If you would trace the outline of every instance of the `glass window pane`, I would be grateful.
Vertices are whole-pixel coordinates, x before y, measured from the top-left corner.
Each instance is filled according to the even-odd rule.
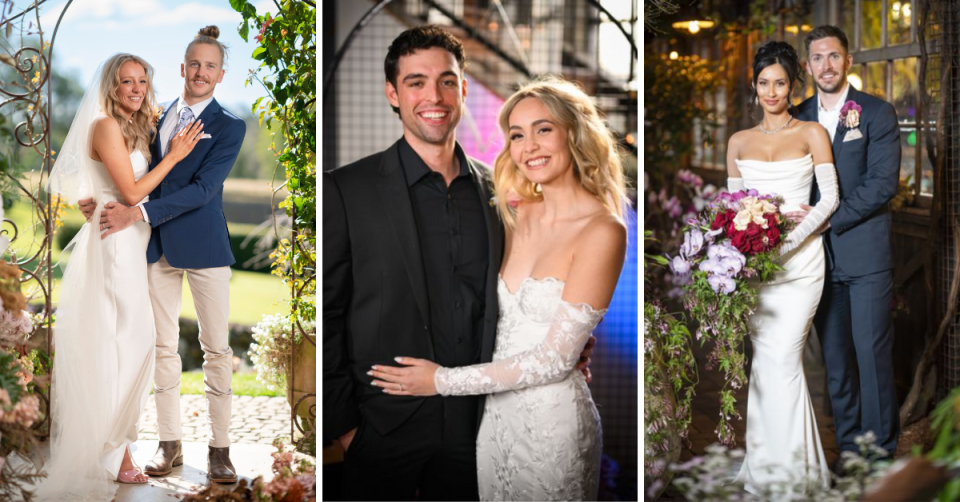
[[[726,155],[726,136],[727,112],[726,107],[727,103],[725,87],[719,87],[716,93],[715,110],[716,108],[717,126],[714,133],[714,147],[716,154],[716,164],[721,168],[725,169]]]
[[[857,41],[855,37],[856,0],[843,0],[840,10],[840,26],[841,28],[847,36],[850,45],[849,50],[854,51],[858,49]]]
[[[864,86],[864,78],[862,70],[862,65],[855,64],[851,66],[850,70],[848,72],[847,79],[850,84],[859,91],[865,91]]]
[[[862,10],[862,16],[860,21],[861,37],[861,49],[877,48],[881,46],[882,20],[882,0],[861,0]]]
[[[889,0],[888,7],[888,45],[905,44],[910,42],[910,27],[913,20],[913,6],[911,2],[898,0]]]
[[[929,151],[927,146],[930,141],[935,141],[937,132],[935,128],[925,128],[922,135],[921,154],[921,171],[920,188],[922,194],[933,195],[934,173],[933,164],[929,156]]]
[[[896,109],[898,119],[901,123],[905,122],[914,123],[917,121],[917,103],[916,99],[918,86],[917,70],[918,58],[906,58],[893,61],[893,103]]]
[[[864,82],[865,92],[872,95],[888,101],[888,96],[886,95],[887,65],[887,61],[880,61],[867,64],[867,77]]]
[[[915,186],[916,178],[916,161],[917,135],[915,128],[901,128],[900,132],[902,153],[901,158],[901,165],[900,180],[910,179],[909,186]]]

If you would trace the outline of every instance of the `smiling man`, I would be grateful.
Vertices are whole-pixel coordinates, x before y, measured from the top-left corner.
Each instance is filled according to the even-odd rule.
[[[438,27],[426,26],[405,31],[391,45],[385,60],[385,96],[403,124],[403,137],[387,150],[323,175],[323,348],[324,436],[340,442],[345,452],[345,500],[412,500],[419,495],[421,500],[478,500],[475,441],[482,397],[395,398],[370,385],[372,378],[366,375],[372,364],[390,364],[399,355],[430,358],[445,366],[468,365],[491,360],[497,317],[496,282],[502,248],[501,228],[493,204],[489,168],[466,156],[454,138],[467,90],[464,78],[465,56],[460,41]]]
[[[798,119],[822,124],[830,135],[840,189],[840,205],[827,222],[823,241],[828,259],[824,290],[814,321],[822,347],[839,449],[858,453],[857,436],[870,432],[876,435],[878,445],[892,455],[896,448],[899,432],[899,406],[895,390],[893,364],[893,329],[890,317],[894,265],[891,241],[891,217],[888,203],[897,193],[901,156],[899,127],[895,109],[891,104],[854,88],[846,79],[854,58],[849,54],[846,34],[835,26],[819,26],[806,36],[807,71],[813,77],[818,93],[798,106]],[[833,470],[840,471],[842,464],[839,459]]]

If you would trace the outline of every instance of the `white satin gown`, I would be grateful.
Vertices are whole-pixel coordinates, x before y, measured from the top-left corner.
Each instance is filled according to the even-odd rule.
[[[829,474],[802,363],[803,350],[823,289],[825,273],[825,257],[820,235],[815,233],[805,239],[797,248],[783,256],[779,262],[784,268],[760,288],[758,308],[750,320],[753,351],[747,406],[746,455],[736,480],[744,482],[748,491],[758,493],[773,482],[787,481],[793,487],[808,487],[813,483],[828,486]],[[814,163],[811,155],[802,158],[775,162],[736,160],[745,186],[765,194],[777,194],[784,197],[781,213],[800,210],[800,204],[808,204],[814,180]]]

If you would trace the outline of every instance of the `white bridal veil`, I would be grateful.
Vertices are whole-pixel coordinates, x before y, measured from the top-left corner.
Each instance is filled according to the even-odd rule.
[[[72,250],[60,284],[60,294],[53,331],[55,349],[52,388],[51,456],[43,468],[49,477],[40,483],[36,493],[40,500],[111,500],[116,489],[115,476],[101,467],[100,453],[120,445],[108,445],[117,398],[117,372],[115,330],[108,324],[116,321],[107,317],[102,242],[98,224],[102,207],[98,195],[113,186],[103,166],[90,158],[93,124],[102,111],[100,96],[101,65],[92,79],[54,164],[46,190],[74,205],[79,199],[93,197],[99,201],[90,223],[85,223],[67,248]]]

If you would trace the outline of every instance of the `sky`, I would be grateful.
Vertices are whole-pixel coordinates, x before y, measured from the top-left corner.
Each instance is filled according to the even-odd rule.
[[[83,88],[87,87],[99,64],[118,52],[132,53],[143,58],[155,68],[154,82],[159,103],[169,101],[179,96],[183,87],[180,69],[185,49],[201,27],[216,24],[220,30],[219,40],[228,46],[228,57],[225,76],[215,89],[215,98],[227,109],[243,118],[251,113],[250,107],[257,98],[266,94],[264,89],[256,83],[243,87],[249,71],[260,66],[250,56],[256,46],[254,38],[258,31],[253,27],[245,43],[236,30],[243,17],[231,8],[228,0],[74,0],[61,23],[53,48],[53,65],[59,72],[74,73]],[[48,41],[58,19],[67,1],[49,0],[40,7],[40,20]],[[273,0],[253,0],[259,14],[266,12],[277,13]],[[21,11],[27,2],[15,2],[14,13]]]

